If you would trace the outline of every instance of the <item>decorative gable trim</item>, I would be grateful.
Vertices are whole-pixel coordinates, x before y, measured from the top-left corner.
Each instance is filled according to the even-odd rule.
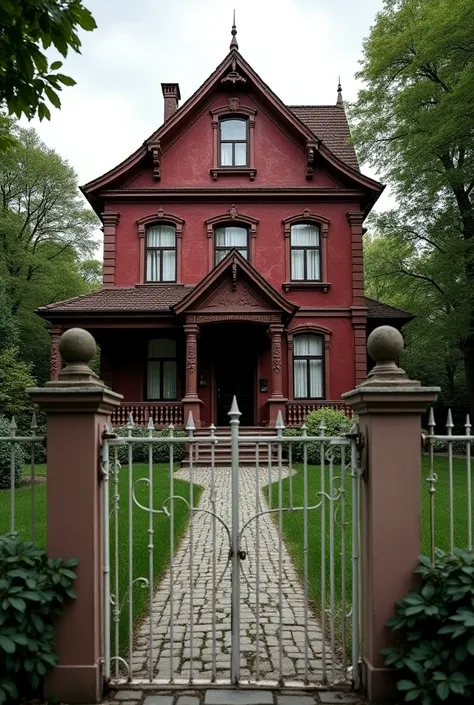
[[[293,316],[299,307],[289,301],[276,291],[256,269],[235,250],[232,250],[219,264],[210,271],[192,291],[173,307],[176,314],[188,313],[201,298],[217,284],[220,277],[229,269],[233,288],[237,288],[237,282],[240,277],[239,270],[251,280],[258,292],[271,301],[274,306],[274,311],[284,313],[289,317]]]

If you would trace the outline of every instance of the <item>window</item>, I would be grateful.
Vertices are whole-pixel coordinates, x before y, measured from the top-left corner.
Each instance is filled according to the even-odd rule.
[[[247,121],[244,119],[234,119],[222,119],[219,121],[220,137],[220,166],[226,167],[229,166],[247,166],[248,162],[247,149]]]
[[[293,352],[294,380],[294,399],[314,399],[323,398],[324,394],[323,375],[323,340],[322,336],[316,335],[299,335],[294,337]]]
[[[215,249],[214,264],[216,265],[224,259],[233,248],[237,249],[244,258],[248,260],[248,231],[245,227],[239,226],[225,226],[215,228]]]
[[[147,386],[147,400],[176,400],[177,396],[177,372],[176,349],[176,341],[169,339],[156,339],[148,342]]]
[[[291,260],[291,281],[321,281],[321,261],[320,238],[320,231],[317,224],[292,224],[290,238]]]
[[[171,282],[176,281],[176,229],[174,225],[161,224],[148,227],[146,231],[146,282]]]

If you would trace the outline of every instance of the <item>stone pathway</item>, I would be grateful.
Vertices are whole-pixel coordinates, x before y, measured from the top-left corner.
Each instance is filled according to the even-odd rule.
[[[154,678],[169,679],[173,677],[211,679],[213,668],[213,605],[216,611],[215,674],[217,679],[230,679],[230,640],[231,596],[230,567],[223,573],[229,555],[229,542],[226,530],[220,522],[216,522],[216,539],[214,544],[212,516],[196,510],[193,523],[192,582],[194,587],[193,606],[190,597],[191,571],[191,538],[189,529],[175,557],[172,598],[170,592],[170,575],[168,571],[155,595],[152,613],[152,658]],[[256,566],[257,524],[253,520],[244,532],[242,546],[248,555],[242,563],[241,589],[241,679],[260,679],[279,680],[281,674],[284,679],[304,680],[305,618],[303,590],[285,546],[282,547],[282,629],[280,633],[279,576],[279,545],[277,528],[268,514],[260,518],[258,527],[260,562],[259,578],[260,616],[259,646],[257,652],[256,619]],[[260,501],[262,510],[268,509],[263,493],[256,499],[256,468],[246,467],[240,469],[240,527],[255,515]],[[321,682],[323,678],[321,629],[313,615],[308,614],[308,681]],[[229,468],[218,468],[215,472],[215,511],[230,528],[231,522],[231,477]],[[148,617],[139,629],[132,661],[134,679],[148,679],[150,621]],[[198,467],[193,473],[194,483],[204,486],[198,509],[211,509],[211,469]],[[326,645],[327,682],[340,680],[343,674],[335,660],[331,665],[330,652]],[[174,643],[171,662],[170,622],[171,598],[174,610]],[[261,468],[259,486],[264,487],[268,481],[267,469]],[[180,470],[175,477],[189,481],[189,470]],[[216,590],[213,589],[213,562],[214,550],[216,561]],[[273,506],[277,505],[277,489],[274,485]],[[279,477],[275,469],[273,482]]]
[[[106,705],[363,705],[366,701],[351,692],[323,690],[317,692],[281,690],[272,691],[268,690],[213,689],[195,690],[189,689],[185,691],[151,691],[121,690],[114,693]]]

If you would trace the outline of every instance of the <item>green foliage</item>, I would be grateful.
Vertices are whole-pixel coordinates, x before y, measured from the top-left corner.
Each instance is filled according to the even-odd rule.
[[[464,365],[471,408],[474,412],[474,217],[473,195],[474,173],[474,120],[470,107],[474,90],[474,49],[471,29],[474,24],[474,4],[469,0],[386,0],[365,42],[360,78],[365,83],[352,110],[352,132],[362,158],[371,163],[389,184],[401,207],[375,218],[374,232],[382,235],[376,272],[367,276],[370,286],[387,290],[386,303],[409,300],[408,310],[418,314],[420,321],[413,331],[413,366],[424,372],[425,381],[438,373],[449,398],[454,400],[463,384],[460,362]],[[438,365],[434,358],[440,352]]]
[[[49,559],[43,549],[37,549],[32,544],[21,541],[17,536],[0,536],[0,702],[17,702],[23,696],[39,695],[45,673],[58,664],[55,649],[54,619],[63,613],[64,605],[67,599],[75,598],[73,584],[76,576],[73,569],[77,564],[76,560]]]
[[[162,442],[164,443],[153,443],[153,462],[165,464],[169,462],[169,453],[170,443]],[[149,450],[150,444],[142,443],[133,443],[133,463],[149,463]],[[174,452],[174,462],[178,463],[183,461],[185,456],[185,442],[181,443],[173,444]],[[122,465],[128,463],[129,453],[128,445],[118,446],[118,460]],[[134,427],[132,433],[133,437],[145,438],[149,437],[149,432],[146,428],[140,427]],[[113,433],[120,437],[128,437],[128,430],[126,426],[113,429]],[[171,432],[167,429],[153,431],[153,437],[157,438],[164,437],[168,437]],[[174,430],[173,435],[176,437],[183,438],[187,435],[185,431]]]
[[[0,444],[0,490],[10,488],[11,484],[11,453],[12,447],[10,443],[1,441]],[[15,486],[18,487],[21,483],[23,468],[26,458],[23,444],[17,443],[14,447],[15,479]],[[11,436],[12,432],[11,421],[0,415],[0,436],[3,437]]]
[[[15,416],[17,422],[23,426],[31,420],[32,405],[26,392],[26,388],[34,386],[35,381],[31,373],[31,364],[19,360],[19,355],[18,348],[9,348],[0,352],[0,414],[4,415],[8,418]]]
[[[321,436],[321,425],[324,421],[325,426],[324,435],[328,437],[334,437],[341,436],[350,431],[353,423],[342,411],[328,407],[323,407],[310,413],[306,416],[305,422],[307,429],[306,434],[309,436]],[[306,444],[307,448],[307,460],[309,464],[319,464],[321,459],[321,442],[315,441]],[[292,458],[294,462],[303,462],[303,451],[304,445],[302,441],[301,443],[293,443]],[[332,446],[326,443],[325,446],[326,455],[330,449],[335,463],[341,463],[341,447],[336,445]],[[288,428],[284,430],[283,435],[293,437],[303,435],[301,429]],[[288,458],[288,448],[290,444],[286,442],[283,446],[284,455]]]
[[[435,705],[440,702],[457,703],[469,701],[474,692],[474,553],[456,550],[454,557],[442,551],[437,552],[435,565],[426,557],[420,557],[420,566],[416,571],[421,577],[421,587],[400,600],[397,604],[397,613],[387,624],[392,630],[400,633],[399,646],[383,650],[386,665],[396,668],[398,680],[398,689],[405,694],[405,701],[428,705]]]
[[[30,118],[37,114],[40,120],[51,117],[48,104],[57,108],[61,107],[59,93],[63,86],[72,86],[76,84],[72,78],[61,73],[62,61],[55,61],[49,64],[45,51],[52,46],[65,58],[70,48],[80,54],[81,43],[78,30],[93,31],[97,26],[90,12],[85,8],[80,0],[23,0],[19,2],[12,0],[2,0],[0,16],[0,103],[6,103],[10,113]]]

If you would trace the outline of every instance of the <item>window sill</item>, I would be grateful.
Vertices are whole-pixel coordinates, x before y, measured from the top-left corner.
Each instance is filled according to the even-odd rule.
[[[151,286],[155,286],[160,287],[173,285],[174,286],[183,286],[185,285],[181,282],[173,281],[152,281],[148,282],[142,282],[135,285],[135,287],[140,287],[144,286],[148,287]]]
[[[287,293],[292,290],[319,290],[323,292],[323,293],[327,293],[331,285],[329,282],[311,281],[295,281],[293,282],[286,282],[282,284],[283,290]]]
[[[254,180],[257,172],[256,168],[242,167],[217,167],[210,170],[213,180],[216,181],[219,176],[226,176],[230,175],[233,176],[240,175],[249,176],[251,182]]]

